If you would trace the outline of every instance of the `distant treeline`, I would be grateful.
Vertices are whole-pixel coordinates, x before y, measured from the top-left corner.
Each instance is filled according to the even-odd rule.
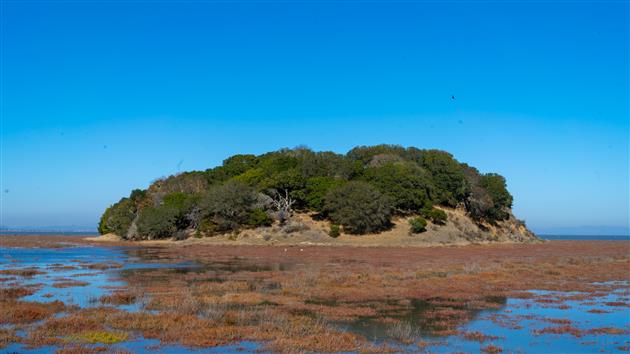
[[[207,236],[285,222],[294,211],[315,213],[316,217],[330,220],[337,235],[340,228],[346,233],[357,234],[377,232],[389,228],[393,215],[418,215],[436,224],[444,223],[447,214],[433,206],[462,207],[475,221],[491,223],[509,218],[513,198],[507,190],[504,177],[497,174],[480,174],[478,170],[456,160],[448,152],[390,145],[356,147],[344,155],[328,152],[315,152],[307,148],[284,149],[260,155],[236,155],[224,160],[221,166],[202,171],[187,172],[157,180],[145,190],[133,190],[131,194],[105,210],[99,224],[99,233],[114,233],[128,239],[152,239],[186,235]]]

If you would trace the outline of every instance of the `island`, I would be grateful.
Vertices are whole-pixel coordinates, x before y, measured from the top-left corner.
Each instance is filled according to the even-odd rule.
[[[541,241],[512,212],[513,197],[508,191],[505,178],[497,173],[480,173],[476,168],[456,160],[449,152],[391,145],[357,146],[344,155],[328,151],[317,152],[305,147],[278,150],[260,155],[246,154],[235,155],[224,160],[222,165],[202,171],[185,172],[156,180],[146,189],[137,189],[104,211],[99,224],[99,232],[110,240],[185,240],[191,242],[270,244],[424,245],[505,242],[529,243]]]

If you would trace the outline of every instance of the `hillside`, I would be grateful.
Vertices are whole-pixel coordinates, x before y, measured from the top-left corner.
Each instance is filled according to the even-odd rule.
[[[458,244],[476,242],[527,242],[538,240],[511,212],[512,200],[504,178],[497,174],[482,174],[475,168],[459,162],[448,152],[387,145],[356,147],[344,155],[328,152],[315,152],[305,148],[285,149],[260,155],[235,155],[225,160],[221,166],[202,171],[187,172],[155,181],[145,190],[136,190],[105,210],[98,225],[101,234],[112,233],[129,240],[185,239],[190,238],[219,242],[224,239],[253,243],[273,243],[288,244],[302,242],[325,243],[381,243],[388,240],[395,244],[420,243]]]

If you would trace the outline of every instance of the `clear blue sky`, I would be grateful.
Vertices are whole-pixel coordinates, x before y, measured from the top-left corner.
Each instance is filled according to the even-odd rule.
[[[353,2],[255,2],[138,1],[124,4],[116,1],[2,1],[2,202],[2,224],[6,226],[78,225],[95,226],[101,211],[134,188],[145,188],[154,179],[183,170],[205,169],[236,153],[258,153],[303,144],[317,150],[344,152],[356,145],[388,143],[446,150],[482,171],[504,174],[515,199],[515,213],[536,230],[587,225],[629,226],[629,6],[627,1],[557,2],[548,1],[473,2],[375,1]]]

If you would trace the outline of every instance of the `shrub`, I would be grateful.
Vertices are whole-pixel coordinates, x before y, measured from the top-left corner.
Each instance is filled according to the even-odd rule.
[[[445,224],[448,218],[448,216],[446,212],[442,210],[438,209],[433,209],[431,213],[430,218],[433,223],[441,225]]]
[[[330,228],[329,235],[330,237],[337,238],[339,235],[340,237],[340,226],[336,224],[332,224]]]
[[[390,226],[391,208],[390,200],[375,188],[365,182],[351,181],[328,192],[325,198],[324,211],[334,223],[342,225],[345,231],[352,234],[361,234],[380,231],[385,229]]]
[[[211,235],[215,234],[219,232],[217,225],[214,223],[210,217],[204,217],[204,218],[200,220],[197,226],[197,230],[199,233],[199,238],[200,238],[204,235]]]
[[[433,208],[423,208],[421,215],[426,218],[430,220],[431,220],[432,223],[440,225],[446,224],[445,223],[447,219],[447,215],[445,211],[439,209]]]
[[[143,209],[139,216],[137,221],[138,233],[143,238],[155,239],[171,237],[177,230],[177,222],[178,210],[172,207],[162,205],[157,207],[150,207]]]
[[[273,219],[263,210],[258,208],[253,210],[252,210],[249,215],[248,225],[253,227],[266,226],[271,226],[273,222]]]
[[[287,222],[286,222],[284,226],[282,227],[282,231],[289,234],[292,233],[301,232],[309,230],[310,228],[309,226],[297,220],[291,220]]]
[[[426,231],[427,221],[422,217],[416,217],[409,220],[409,221],[411,228],[411,233],[415,234],[420,233]]]

